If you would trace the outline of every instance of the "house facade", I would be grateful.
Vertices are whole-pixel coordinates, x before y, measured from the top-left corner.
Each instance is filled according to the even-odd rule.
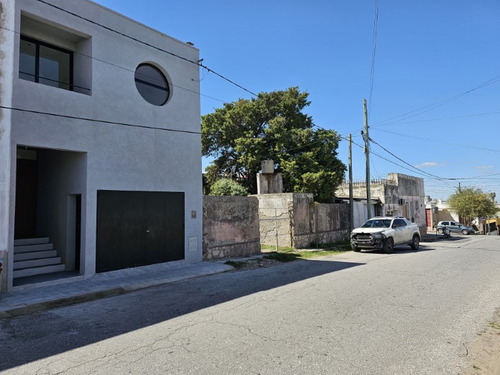
[[[0,258],[3,264],[1,291],[10,291],[27,278],[40,274],[68,273],[85,278],[97,273],[170,261],[197,262],[202,261],[202,200],[200,114],[198,50],[191,45],[174,39],[90,1],[44,0],[0,0]]]
[[[372,210],[372,216],[403,216],[418,225],[422,234],[427,232],[424,180],[420,178],[397,173],[389,173],[385,179],[371,181],[370,187]],[[367,220],[366,197],[367,197],[366,186],[366,182],[353,184],[353,198],[356,200],[355,207],[359,208],[354,210],[354,221],[355,227]],[[345,183],[340,185],[336,192],[336,197],[348,199],[349,195],[349,184]],[[363,218],[358,216],[363,214]]]

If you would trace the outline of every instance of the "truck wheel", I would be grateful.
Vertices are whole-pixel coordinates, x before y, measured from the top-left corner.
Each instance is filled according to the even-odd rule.
[[[418,250],[419,248],[420,239],[418,235],[415,234],[412,239],[412,241],[411,245],[410,245],[413,250]]]
[[[387,238],[384,244],[384,249],[383,249],[385,253],[389,253],[393,252],[394,246],[394,241],[391,237]]]
[[[356,252],[360,252],[360,248],[356,246],[351,246],[353,251]]]

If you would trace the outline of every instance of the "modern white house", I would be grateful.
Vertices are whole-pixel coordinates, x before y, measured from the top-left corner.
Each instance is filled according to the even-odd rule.
[[[179,41],[87,0],[0,0],[0,232],[1,292],[15,290],[17,286],[39,282],[40,274],[86,278],[98,273],[172,261],[192,263],[202,261],[202,199],[199,70],[199,51],[190,44]]]

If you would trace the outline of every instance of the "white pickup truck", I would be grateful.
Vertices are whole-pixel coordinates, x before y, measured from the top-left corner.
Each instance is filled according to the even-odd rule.
[[[352,231],[350,240],[352,249],[357,252],[363,249],[370,250],[382,250],[388,253],[393,251],[394,246],[404,244],[410,245],[412,249],[418,250],[420,241],[420,233],[417,224],[413,223],[402,217],[374,217],[365,222],[361,227],[357,228]]]

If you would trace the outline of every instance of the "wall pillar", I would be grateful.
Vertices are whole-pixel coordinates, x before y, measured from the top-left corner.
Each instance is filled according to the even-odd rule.
[[[15,153],[12,157],[11,146],[11,134],[12,98],[14,59],[15,53],[14,49],[15,43],[15,2],[11,0],[0,0],[0,259],[3,259],[3,270],[0,274],[0,292],[8,290],[12,287],[12,276],[8,274],[12,270],[13,264],[13,248],[13,231],[14,203],[13,205],[15,194],[11,190],[12,171],[14,171]]]

